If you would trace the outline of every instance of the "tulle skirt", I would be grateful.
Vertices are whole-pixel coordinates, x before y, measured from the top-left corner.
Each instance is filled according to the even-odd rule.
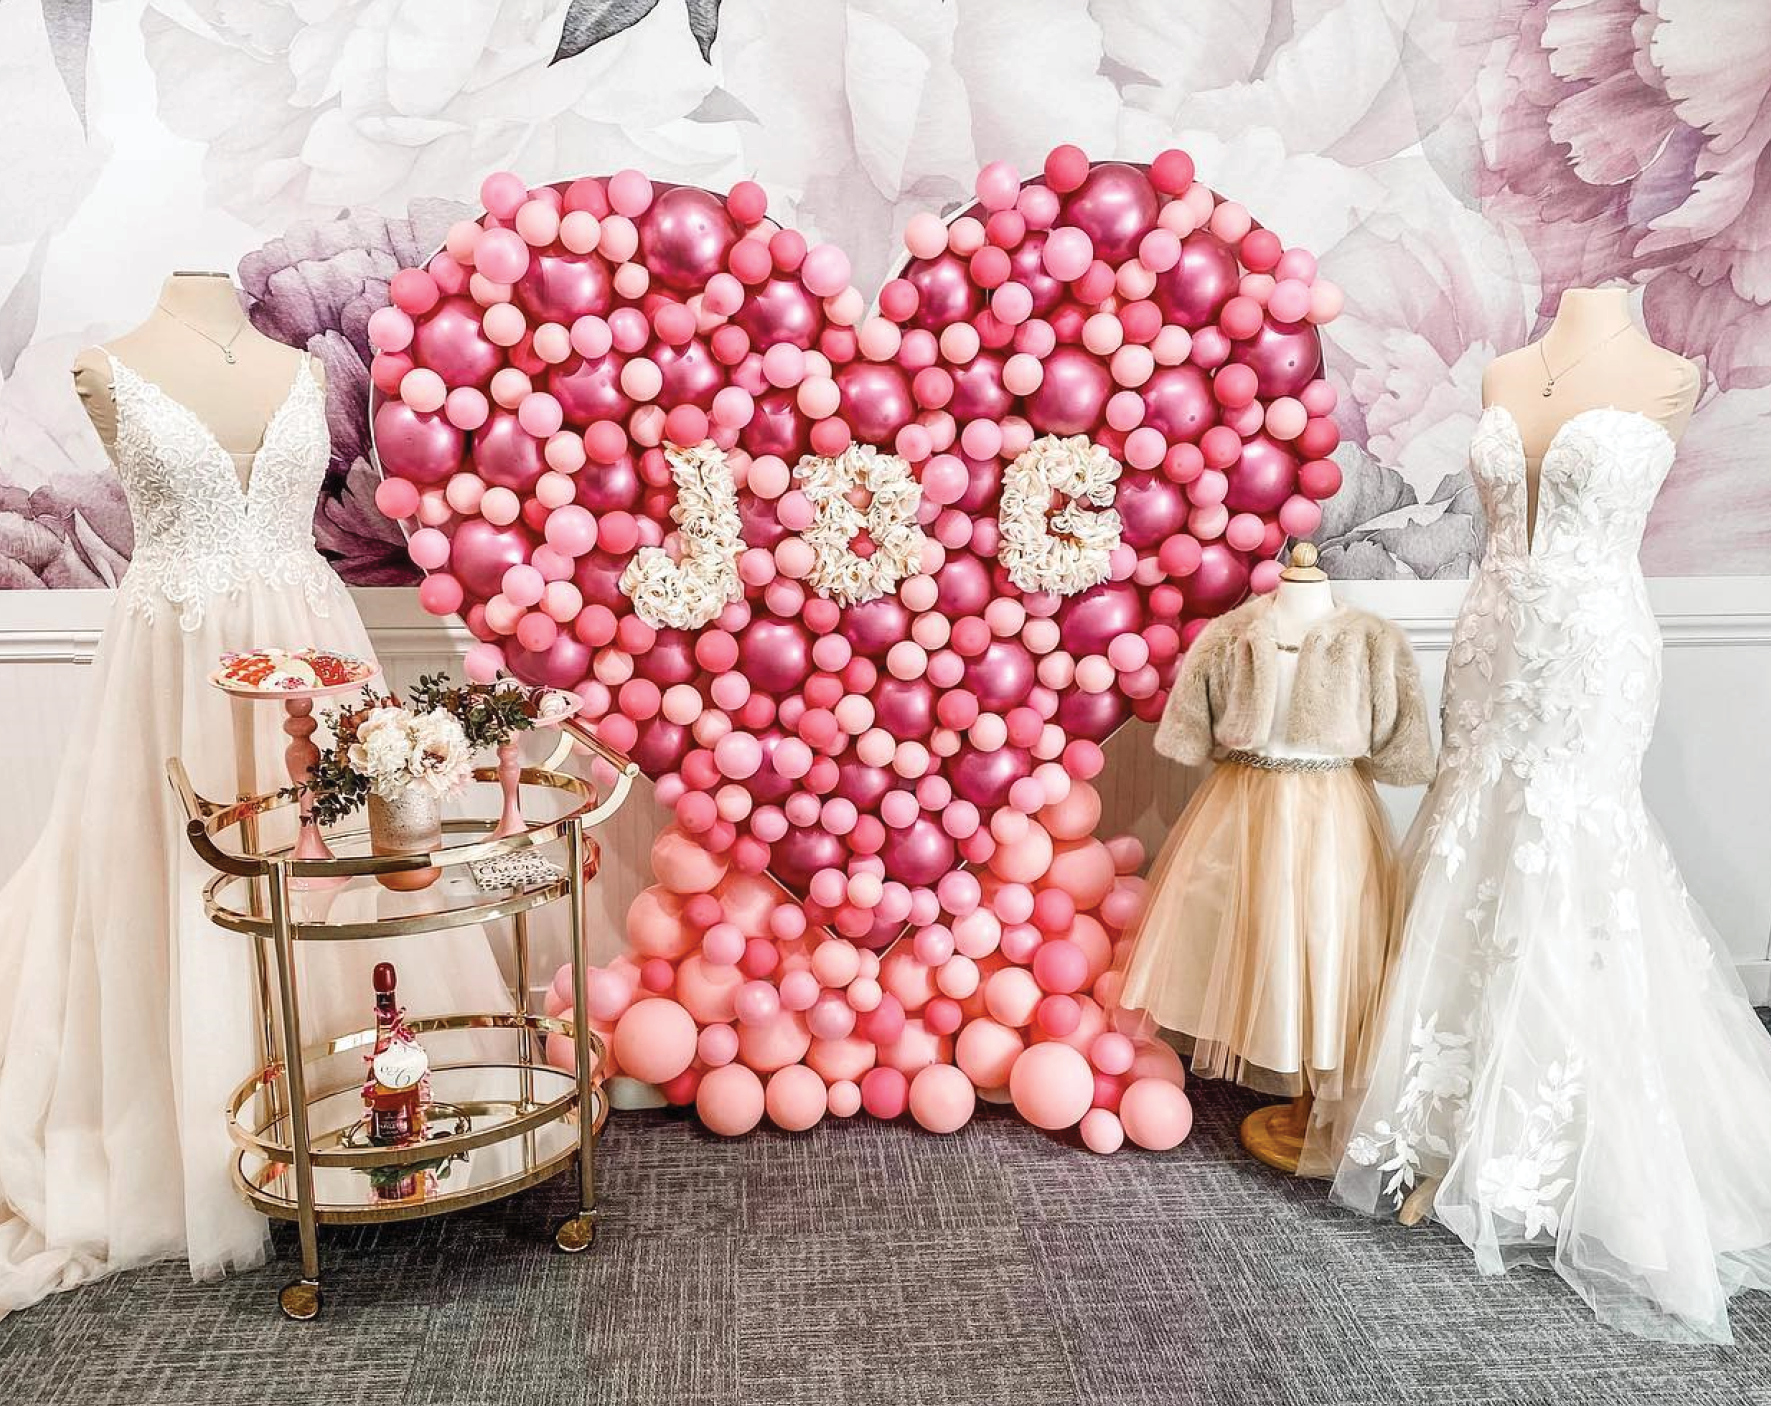
[[[150,621],[118,604],[94,661],[88,694],[38,843],[0,893],[0,1316],[105,1273],[164,1258],[183,1256],[198,1279],[261,1261],[268,1243],[265,1223],[234,1192],[225,1112],[231,1090],[257,1066],[255,984],[248,939],[216,929],[203,915],[202,887],[212,876],[183,837],[184,818],[166,777],[167,758],[182,758],[199,793],[218,799],[284,782],[282,711],[274,704],[231,700],[205,681],[223,651],[260,644],[317,645],[368,655],[370,642],[341,583],[319,617],[300,592],[260,587],[210,599],[199,627],[183,631],[173,608],[163,606]],[[398,963],[401,999],[416,1014],[507,1008],[510,997],[485,934],[475,930],[397,943],[307,943],[302,945],[304,1036],[310,1040],[362,1027],[372,1019],[371,966],[379,959]]]
[[[1371,780],[1357,764],[1310,770],[1247,764],[1232,756],[1214,769],[1182,815],[1150,868],[1145,907],[1128,944],[1119,1003],[1179,1035],[1195,1072],[1285,1097],[1341,1098],[1346,1070],[1357,1067],[1362,1039],[1392,947],[1396,921],[1395,869],[1389,829]]]

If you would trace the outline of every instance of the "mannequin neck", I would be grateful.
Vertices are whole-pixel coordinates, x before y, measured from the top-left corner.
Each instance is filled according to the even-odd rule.
[[[215,337],[224,339],[238,330],[245,317],[238,291],[226,275],[201,273],[174,273],[164,281],[159,298],[160,310]]]
[[[1329,581],[1292,581],[1282,577],[1275,591],[1273,609],[1276,636],[1287,644],[1299,643],[1308,628],[1333,613],[1336,604]]]
[[[1559,347],[1574,350],[1591,345],[1634,323],[1631,305],[1631,291],[1627,286],[1598,289],[1567,289],[1561,294],[1556,314],[1547,337],[1554,337]]]

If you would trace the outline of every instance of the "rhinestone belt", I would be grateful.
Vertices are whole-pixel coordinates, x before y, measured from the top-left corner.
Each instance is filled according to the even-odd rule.
[[[1355,759],[1332,757],[1298,757],[1276,756],[1238,749],[1226,752],[1223,760],[1227,763],[1263,770],[1283,772],[1316,773],[1330,772],[1353,766]]]

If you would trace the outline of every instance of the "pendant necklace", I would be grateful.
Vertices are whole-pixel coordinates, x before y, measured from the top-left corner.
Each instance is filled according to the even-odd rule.
[[[1540,395],[1546,399],[1553,395],[1557,381],[1565,376],[1590,355],[1634,326],[1633,322],[1626,324],[1590,347],[1560,372],[1552,371],[1544,347],[1544,340],[1540,340],[1537,345],[1546,375],[1546,380]]]
[[[226,362],[231,365],[236,363],[237,359],[232,350],[232,345],[246,328],[248,320],[243,317],[240,324],[225,342],[218,340],[199,327],[175,313],[162,302],[155,305],[174,320],[205,339],[220,350]]]

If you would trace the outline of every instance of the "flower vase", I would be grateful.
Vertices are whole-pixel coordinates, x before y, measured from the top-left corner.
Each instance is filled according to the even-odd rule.
[[[372,791],[368,801],[368,815],[371,852],[376,855],[426,853],[442,848],[443,833],[441,799],[425,785],[409,785],[391,799]],[[440,877],[441,870],[435,866],[422,869],[377,875],[378,883],[391,890],[406,892],[426,889]]]

